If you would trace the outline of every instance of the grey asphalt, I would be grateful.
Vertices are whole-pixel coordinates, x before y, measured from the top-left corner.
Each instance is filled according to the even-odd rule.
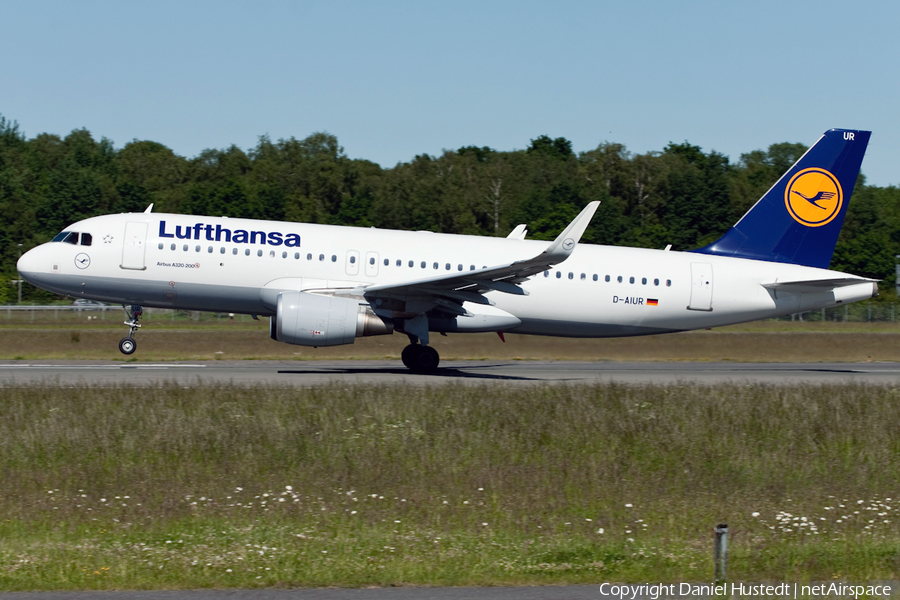
[[[0,382],[40,383],[60,385],[155,385],[163,382],[255,385],[268,384],[303,387],[331,382],[380,384],[399,383],[418,385],[432,385],[449,383],[476,384],[506,382],[521,384],[553,383],[616,382],[628,384],[694,382],[711,385],[726,382],[746,382],[776,384],[805,383],[842,383],[851,382],[900,384],[900,363],[743,363],[713,362],[564,362],[542,361],[448,361],[433,375],[412,375],[397,361],[209,361],[152,363],[100,361],[43,361],[0,361]]]

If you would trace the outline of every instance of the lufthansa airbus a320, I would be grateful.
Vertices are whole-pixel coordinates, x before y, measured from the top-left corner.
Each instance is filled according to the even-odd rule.
[[[840,305],[877,296],[877,281],[828,269],[871,132],[834,129],[826,132],[722,238],[703,248],[685,252],[579,244],[598,204],[592,201],[553,242],[526,240],[525,225],[518,226],[507,238],[497,238],[169,214],[143,213],[97,216],[70,225],[50,242],[26,252],[17,263],[21,277],[36,286],[62,295],[124,304],[129,332],[118,345],[124,354],[134,353],[142,306],[269,316],[272,339],[290,344],[317,346],[350,344],[359,336],[404,333],[410,342],[402,352],[402,362],[416,373],[436,370],[440,357],[430,342],[430,333],[499,332],[572,337],[609,337],[657,334],[720,326]]]

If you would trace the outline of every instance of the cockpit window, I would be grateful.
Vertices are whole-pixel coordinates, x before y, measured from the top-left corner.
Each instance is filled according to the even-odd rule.
[[[51,240],[54,242],[62,242],[77,245],[78,243],[79,234],[76,232],[65,231],[60,233]]]
[[[74,245],[79,245],[79,235],[80,237],[80,245],[87,246],[91,246],[92,242],[92,235],[88,233],[81,233],[68,231],[64,231],[56,235],[51,241],[54,242],[62,242]]]

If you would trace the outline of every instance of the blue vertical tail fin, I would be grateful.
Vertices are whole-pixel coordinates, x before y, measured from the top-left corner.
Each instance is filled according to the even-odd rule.
[[[833,129],[826,132],[778,181],[747,213],[716,242],[694,251],[699,253],[795,264],[828,269],[871,133],[855,130]]]

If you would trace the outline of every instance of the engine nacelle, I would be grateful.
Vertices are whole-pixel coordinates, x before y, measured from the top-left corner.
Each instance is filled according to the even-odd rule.
[[[350,298],[317,295],[298,291],[287,291],[278,293],[276,315],[270,319],[270,336],[276,341],[305,346],[328,346],[352,344],[356,337],[393,333],[393,324],[383,320],[372,312],[369,308]]]

